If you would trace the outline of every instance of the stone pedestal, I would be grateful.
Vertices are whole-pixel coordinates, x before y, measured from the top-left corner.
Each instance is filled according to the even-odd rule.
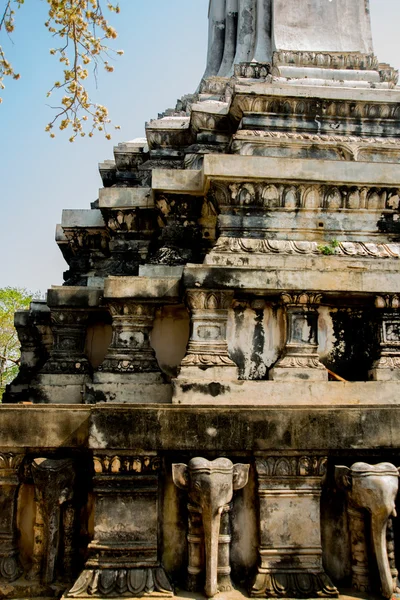
[[[123,598],[136,596],[169,597],[173,595],[172,588],[158,558],[158,487],[160,463],[156,455],[131,455],[113,454],[99,454],[94,457],[94,484],[95,506],[94,538],[89,547],[90,557],[77,581],[64,598]]]
[[[322,298],[320,294],[303,292],[305,293],[283,293],[281,298],[286,310],[286,343],[282,356],[270,371],[269,378],[276,381],[282,381],[295,379],[317,381],[327,381],[328,373],[318,356],[318,317],[317,306]]]
[[[226,335],[228,312],[233,300],[233,292],[228,291],[192,289],[187,291],[186,300],[191,316],[191,332],[186,354],[181,363],[180,373],[177,379],[185,379],[189,378],[207,380],[237,380],[238,376],[237,365],[229,358]]]
[[[379,357],[374,363],[369,373],[369,378],[376,381],[400,380],[400,299],[398,295],[392,294],[393,295],[377,296],[375,303],[378,310],[379,328],[379,340],[380,348]]]
[[[256,578],[249,594],[254,597],[337,597],[339,593],[323,570],[320,525],[320,500],[322,480],[325,473],[326,458],[318,456],[286,456],[266,455],[256,459],[256,468],[258,481],[260,544],[259,550],[260,562]]]
[[[51,320],[53,336],[53,346],[49,358],[33,381],[33,389],[32,394],[35,401],[68,404],[77,404],[82,403],[85,383],[89,381],[91,368],[84,350],[85,346],[86,330],[89,314],[87,309],[61,307],[63,308],[51,308]]]
[[[120,402],[165,402],[170,401],[171,395],[170,388],[165,382],[156,359],[155,353],[150,344],[150,335],[153,325],[156,307],[152,302],[140,301],[117,300],[109,302],[109,307],[112,318],[112,340],[104,361],[92,378],[94,383],[88,390],[87,399],[95,401],[112,401],[116,399]]]

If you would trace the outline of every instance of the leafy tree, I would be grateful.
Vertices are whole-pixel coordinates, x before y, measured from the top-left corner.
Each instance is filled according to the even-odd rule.
[[[20,346],[16,330],[14,326],[14,315],[15,311],[29,308],[29,305],[34,295],[23,288],[17,288],[7,287],[0,289],[0,401],[5,389],[5,386],[13,380],[18,373],[20,354]]]
[[[55,116],[45,129],[55,138],[54,127],[56,123],[61,131],[69,128],[71,135],[69,139],[72,143],[77,136],[93,135],[96,130],[104,132],[106,138],[111,139],[106,126],[110,123],[107,108],[90,100],[84,81],[89,77],[89,67],[93,66],[93,75],[95,79],[98,66],[103,66],[107,72],[113,72],[113,66],[109,63],[110,54],[119,55],[123,54],[122,50],[112,50],[107,43],[117,37],[117,33],[104,16],[100,0],[46,0],[49,5],[49,11],[45,26],[54,39],[59,45],[49,50],[62,64],[63,74],[59,81],[56,81],[47,94],[48,98],[57,92],[60,97],[59,106],[54,106]],[[14,31],[16,10],[21,8],[26,0],[2,0],[5,4],[3,12],[0,12],[0,34],[5,33],[9,35]],[[0,44],[0,89],[4,89],[4,77],[17,79],[21,78],[6,57],[3,49]],[[107,8],[114,13],[120,13],[119,5],[107,1]]]

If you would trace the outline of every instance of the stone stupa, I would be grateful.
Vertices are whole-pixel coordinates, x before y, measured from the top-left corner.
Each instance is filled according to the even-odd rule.
[[[400,529],[394,518],[400,460],[400,98],[396,71],[373,55],[368,0],[210,0],[208,63],[198,90],[146,125],[146,138],[118,144],[111,159],[99,165],[103,184],[98,200],[86,210],[64,210],[55,238],[68,264],[64,286],[49,289],[46,301],[33,301],[29,311],[16,313],[15,321],[21,343],[21,368],[0,409],[0,598],[128,599],[135,597],[170,597],[179,590],[228,597],[234,581],[241,589],[232,596],[306,598],[337,597],[345,587],[390,598],[398,591],[396,542]]]

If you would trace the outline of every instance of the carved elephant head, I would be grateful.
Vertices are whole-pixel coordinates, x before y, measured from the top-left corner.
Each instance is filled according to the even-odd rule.
[[[249,465],[241,464],[233,464],[229,459],[221,458],[211,461],[198,457],[192,459],[188,465],[182,464],[172,464],[173,480],[177,487],[188,491],[190,502],[197,507],[202,516],[205,546],[206,566],[206,574],[205,593],[210,599],[218,592],[217,579],[218,557],[218,546],[221,516],[224,506],[232,500],[233,491],[243,488],[248,481]]]
[[[349,500],[356,508],[368,511],[371,516],[371,535],[380,575],[382,595],[388,598],[392,597],[394,589],[393,579],[391,574],[387,551],[386,535],[387,523],[390,516],[396,516],[395,501],[398,489],[399,472],[395,466],[389,463],[383,463],[373,466],[362,462],[353,464],[351,468],[341,466],[336,468],[335,473],[336,480],[339,486],[346,489]]]

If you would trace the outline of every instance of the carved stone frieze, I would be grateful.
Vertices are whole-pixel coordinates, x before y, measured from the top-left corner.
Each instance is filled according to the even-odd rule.
[[[378,66],[378,58],[372,54],[352,53],[322,52],[301,51],[287,50],[280,50],[273,53],[273,66],[282,66],[286,65],[290,66],[315,67],[333,69],[377,70]]]
[[[231,126],[229,118],[226,114],[211,114],[207,112],[193,111],[191,119],[191,125],[194,131],[197,133],[201,131],[207,131],[220,132],[224,133],[230,131]]]
[[[80,227],[73,228],[63,227],[63,231],[72,253],[75,254],[79,254],[83,251],[89,252],[92,251],[99,251],[104,254],[108,254],[109,235],[106,229],[102,228],[97,229]]]
[[[212,250],[212,254],[270,254],[305,255],[324,255],[328,254],[329,244],[325,245],[320,242],[287,240],[242,238],[220,237]],[[329,254],[341,257],[362,257],[385,258],[400,258],[400,244],[396,243],[338,242],[330,248]]]
[[[228,458],[219,458],[213,461],[198,457],[193,459],[187,464],[173,464],[173,480],[176,486],[188,492],[189,500],[189,522],[188,545],[189,552],[188,577],[188,587],[193,591],[199,591],[198,587],[201,575],[205,576],[205,592],[208,598],[214,597],[218,592],[231,591],[229,546],[230,538],[229,518],[228,514],[234,490],[239,490],[247,484],[249,471],[249,465],[243,464],[233,464]]]
[[[254,129],[256,130],[239,130],[233,137],[234,140],[254,140],[262,141],[263,139],[294,140],[316,142],[352,143],[362,146],[384,145],[391,146],[400,146],[400,139],[393,137],[360,137],[353,135],[347,135],[319,133],[298,132],[288,131],[268,131]]]
[[[101,455],[93,457],[94,463],[94,470],[97,475],[104,474],[127,473],[131,475],[147,473],[158,473],[160,466],[160,460],[158,456],[137,456]]]
[[[139,239],[146,239],[152,236],[157,226],[155,211],[152,209],[128,208],[120,208],[116,209],[102,208],[102,212],[107,228],[112,234],[121,233],[128,233],[131,235],[135,234]]]
[[[287,96],[281,97],[254,95],[236,94],[232,111],[242,113],[271,113],[315,118],[322,117],[345,117],[356,120],[365,119],[380,121],[391,121],[399,118],[400,112],[400,104],[384,102],[369,102],[354,100],[308,98],[304,97],[300,98]]]
[[[20,482],[19,475],[19,470],[25,454],[5,451],[0,451],[0,583],[12,583],[22,574],[22,570],[19,560],[19,552],[17,540],[16,517],[16,501]]]
[[[320,525],[320,500],[322,481],[326,471],[327,458],[322,456],[304,455],[292,456],[276,455],[256,457],[256,463],[259,503],[259,523],[260,539],[258,572],[250,592],[251,597],[338,597],[338,591],[323,570]]]
[[[367,539],[371,538],[372,546],[379,573],[382,595],[386,598],[392,598],[397,588],[397,572],[393,573],[393,565],[389,562],[386,533],[389,517],[396,515],[395,502],[398,490],[398,483],[399,473],[397,468],[389,463],[381,463],[375,466],[360,462],[352,465],[352,467],[336,466],[335,475],[337,485],[347,491],[349,524],[353,562],[352,566],[353,578],[353,587],[360,591],[371,591],[373,580],[369,558],[368,544]],[[367,526],[371,532],[369,537],[366,532]]]
[[[322,299],[322,295],[318,293],[298,292],[281,294],[281,302],[285,308],[286,324],[286,342],[282,357],[275,364],[269,374],[269,378],[275,380],[307,379],[314,380],[328,380],[328,372],[319,359],[318,352],[318,316],[317,307]]]
[[[269,63],[249,62],[251,63],[242,63],[234,65],[234,76],[239,78],[254,79],[265,79],[271,72],[271,64]]]
[[[241,211],[255,211],[277,209],[296,209],[300,208],[311,210],[340,210],[344,209],[355,210],[363,209],[372,210],[395,210],[400,204],[400,192],[398,188],[389,188],[365,187],[361,188],[346,186],[290,184],[256,183],[237,183],[227,184],[219,182],[212,185],[211,192],[219,208],[225,213]]]
[[[201,368],[200,375],[207,378],[207,373],[204,369],[208,367],[223,367],[227,376],[237,378],[237,365],[229,358],[226,336],[226,331],[228,315],[228,310],[233,300],[233,292],[227,291],[194,289],[196,290],[187,290],[186,301],[191,314],[191,332],[186,354],[181,363],[181,376],[185,376],[188,368]]]

